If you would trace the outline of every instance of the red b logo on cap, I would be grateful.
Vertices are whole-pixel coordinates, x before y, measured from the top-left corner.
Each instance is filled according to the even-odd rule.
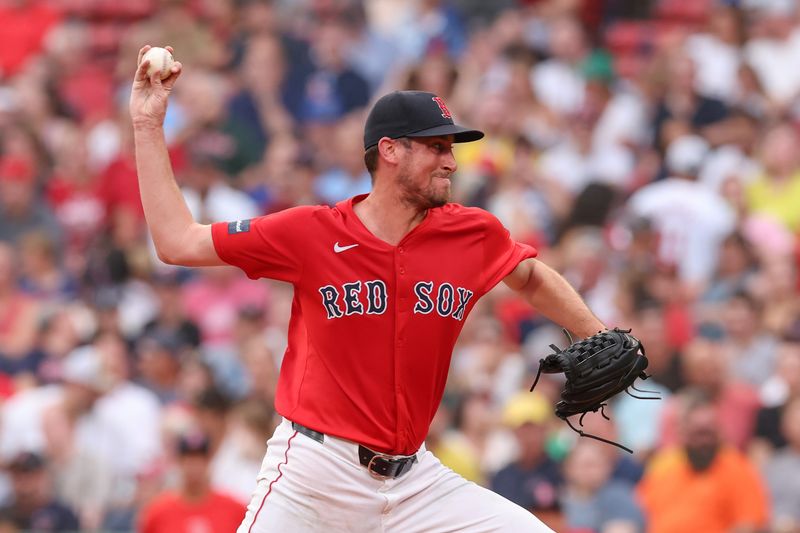
[[[441,97],[436,96],[431,99],[439,106],[442,113],[442,117],[448,119],[452,119],[452,116],[446,105]]]

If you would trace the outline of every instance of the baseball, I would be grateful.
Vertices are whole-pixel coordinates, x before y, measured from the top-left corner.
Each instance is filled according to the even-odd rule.
[[[159,72],[162,80],[167,78],[171,74],[171,70],[174,63],[174,59],[172,55],[167,49],[159,47],[153,47],[144,54],[142,61],[149,60],[150,64],[147,73],[149,79],[155,72]]]

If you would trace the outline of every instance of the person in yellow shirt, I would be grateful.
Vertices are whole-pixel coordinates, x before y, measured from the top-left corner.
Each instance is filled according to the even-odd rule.
[[[769,515],[768,499],[764,483],[754,465],[739,450],[721,440],[717,414],[712,400],[701,391],[689,390],[682,399],[681,428],[682,443],[678,447],[663,449],[653,457],[638,488],[638,495],[647,517],[648,533],[731,533],[753,533],[766,526]]]
[[[761,161],[764,167],[764,173],[757,177],[746,189],[746,204],[749,213],[771,216],[794,233],[800,232],[800,153],[796,150],[800,137],[793,127],[783,124],[775,127],[769,131],[763,140],[761,152]]]

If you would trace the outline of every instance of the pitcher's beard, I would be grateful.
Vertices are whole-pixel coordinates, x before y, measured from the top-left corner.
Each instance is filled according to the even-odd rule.
[[[434,180],[424,188],[412,185],[408,176],[401,176],[399,180],[402,186],[402,201],[420,211],[443,206],[450,201],[451,192],[449,185],[438,190],[435,186]]]

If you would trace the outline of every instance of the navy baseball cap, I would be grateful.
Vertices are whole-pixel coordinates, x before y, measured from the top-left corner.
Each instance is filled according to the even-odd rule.
[[[177,447],[178,455],[208,455],[210,451],[210,442],[207,435],[198,431],[190,431],[179,436]]]
[[[454,135],[454,142],[469,142],[481,139],[485,135],[482,131],[471,129],[454,124],[451,114],[441,97],[429,92],[417,91],[396,91],[383,96],[375,103],[366,120],[364,135],[364,146],[365,150],[377,144],[382,137],[388,137],[394,139],[402,137],[425,137],[447,135]]]
[[[41,470],[47,464],[43,456],[35,452],[29,451],[23,451],[16,455],[7,466],[7,469],[11,472],[31,472]]]

